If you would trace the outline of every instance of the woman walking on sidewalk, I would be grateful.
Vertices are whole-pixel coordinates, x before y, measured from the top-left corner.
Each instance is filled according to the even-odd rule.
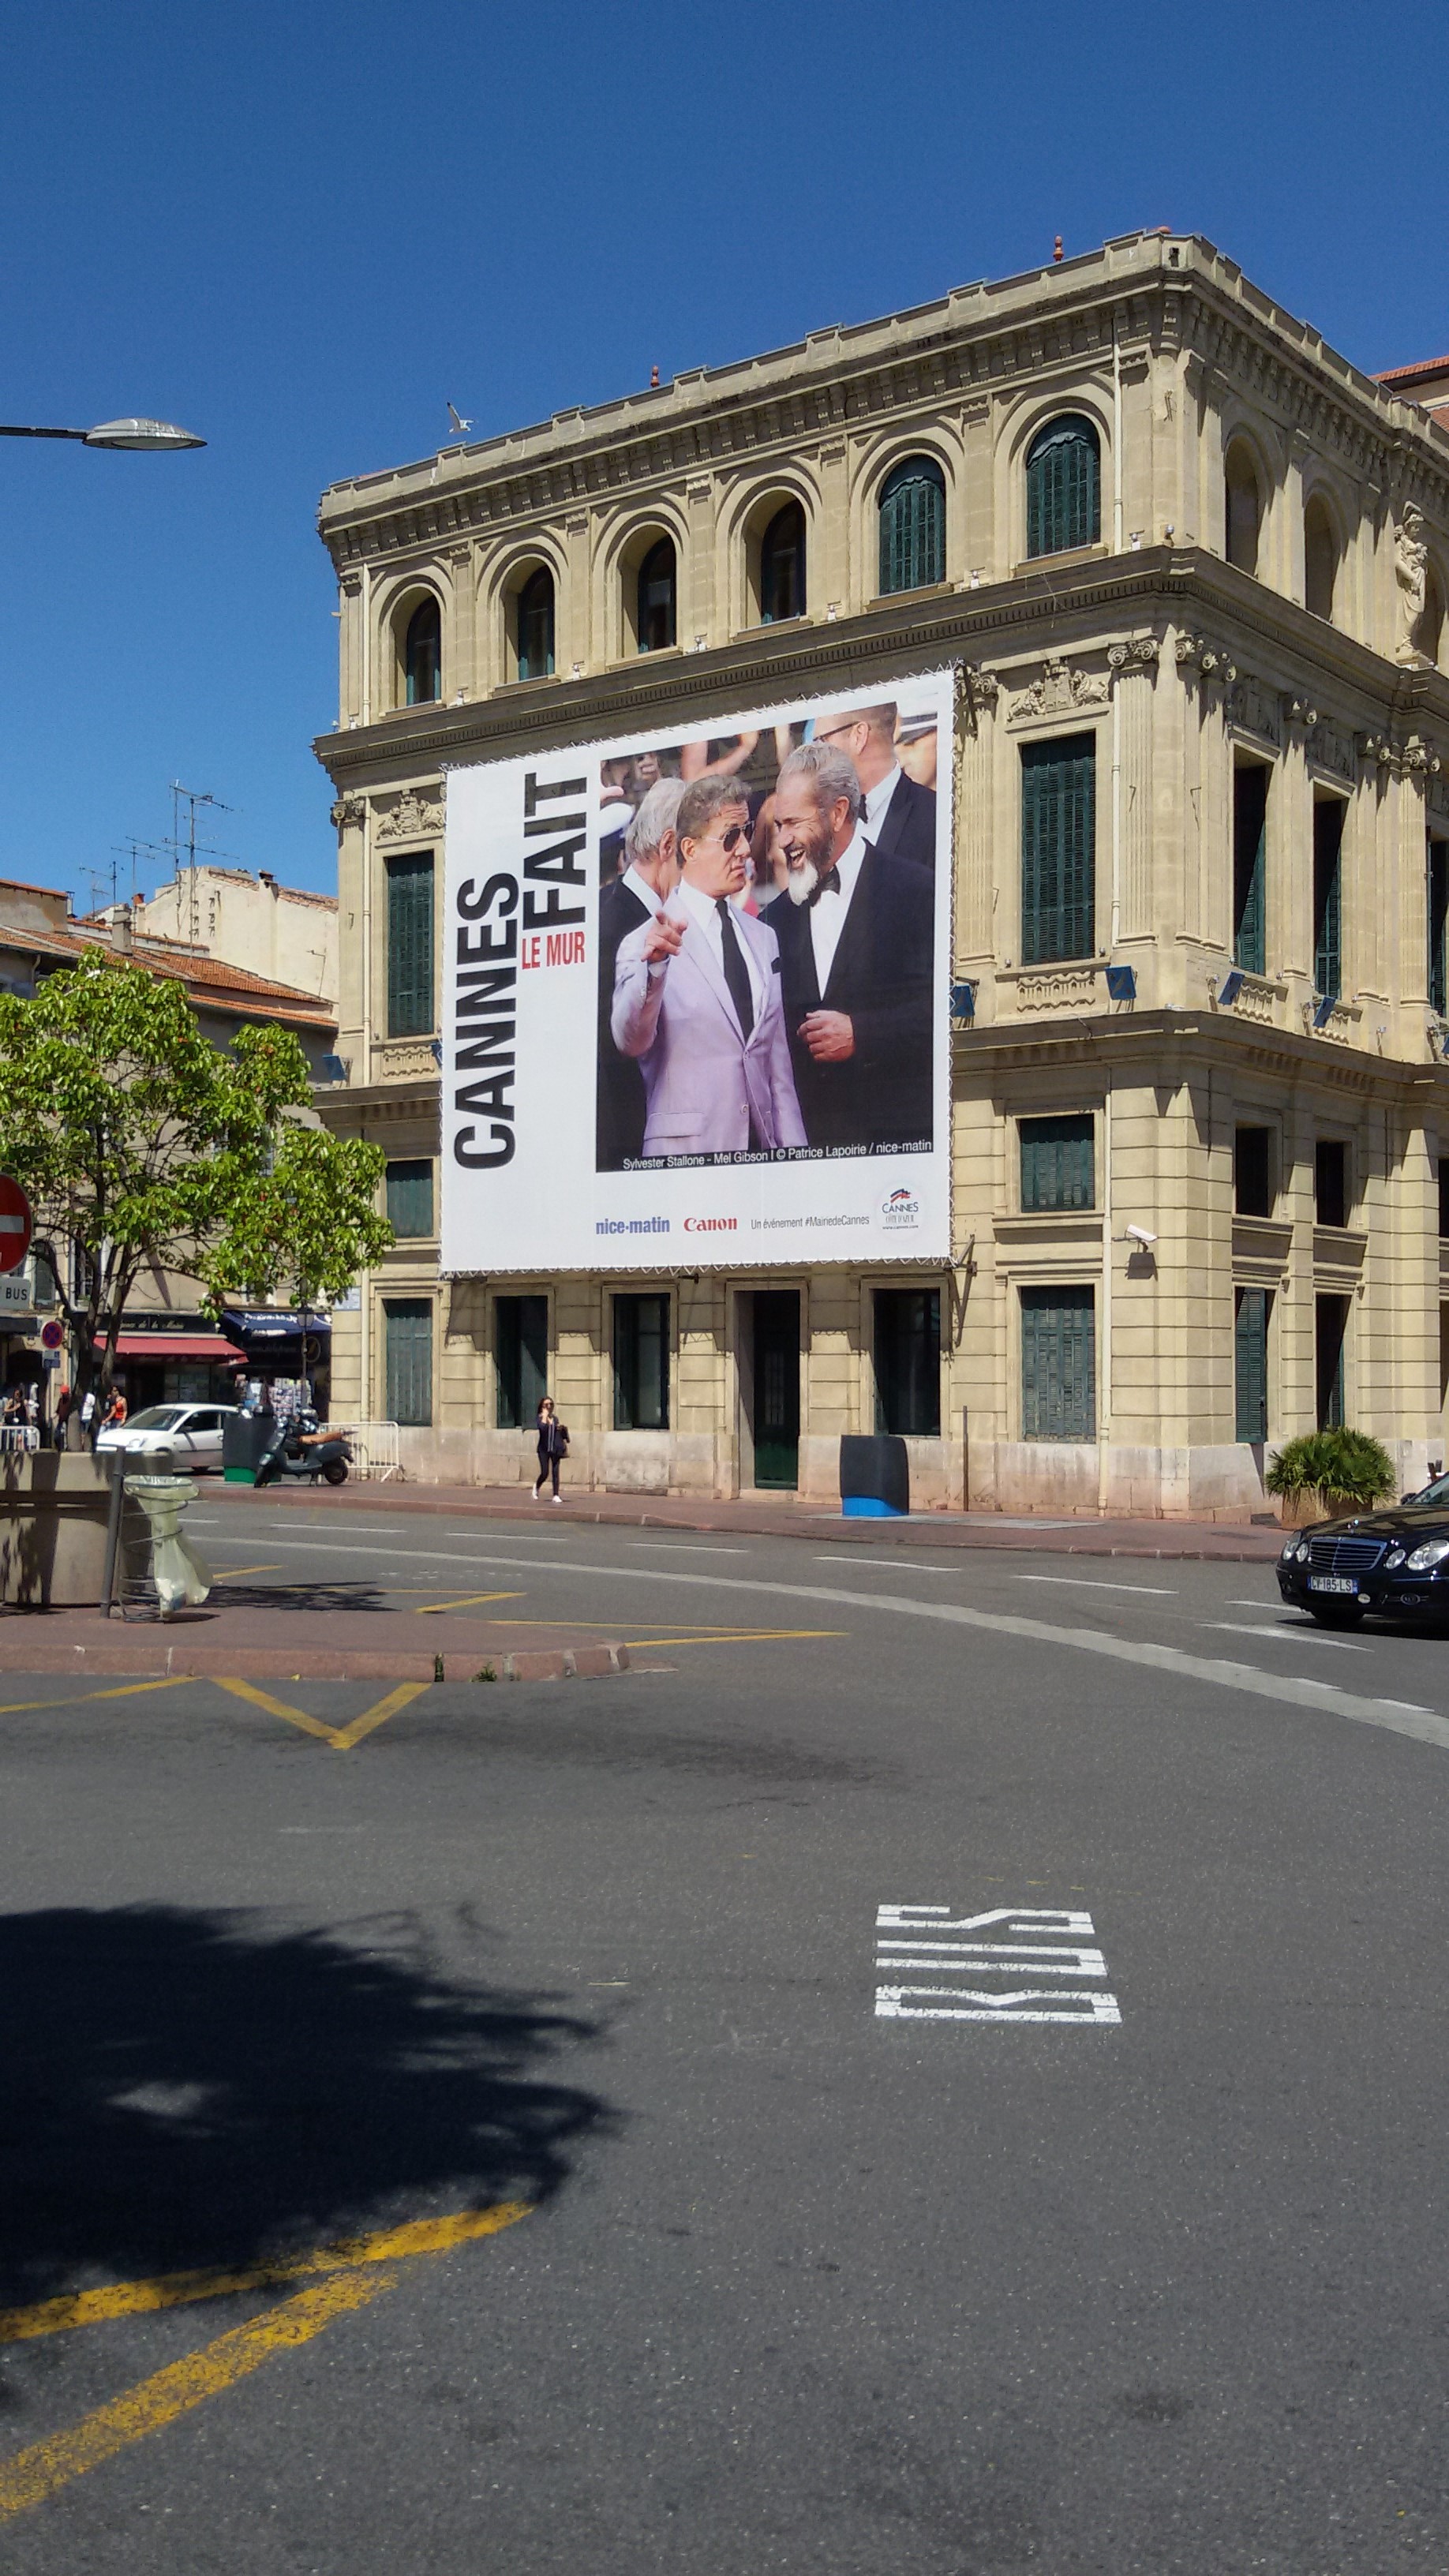
[[[539,1473],[533,1488],[533,1500],[539,1500],[551,1471],[553,1503],[560,1503],[559,1474],[561,1460],[567,1455],[569,1435],[566,1427],[559,1422],[553,1398],[546,1394],[540,1399],[537,1416],[537,1449]]]

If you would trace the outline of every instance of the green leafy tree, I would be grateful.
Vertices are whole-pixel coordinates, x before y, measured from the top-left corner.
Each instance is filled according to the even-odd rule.
[[[47,978],[33,999],[0,994],[0,1167],[23,1186],[34,1208],[36,1252],[49,1263],[74,1346],[76,1392],[111,1379],[122,1316],[143,1271],[173,1271],[202,1281],[209,1306],[260,1276],[244,1250],[256,1237],[254,1212],[282,1169],[299,1215],[292,1236],[296,1255],[275,1275],[312,1281],[319,1292],[335,1296],[392,1238],[375,1205],[384,1156],[364,1143],[345,1146],[287,1115],[311,1102],[306,1058],[296,1037],[274,1024],[243,1028],[223,1054],[201,1034],[183,985],[98,951]],[[330,1228],[325,1255],[317,1233]]]
[[[287,1122],[279,1130],[269,1168],[233,1197],[228,1220],[199,1269],[214,1307],[239,1288],[255,1300],[287,1294],[304,1313],[321,1298],[332,1299],[346,1293],[360,1269],[374,1264],[394,1241],[392,1226],[376,1212],[376,1195],[386,1162],[380,1147]]]

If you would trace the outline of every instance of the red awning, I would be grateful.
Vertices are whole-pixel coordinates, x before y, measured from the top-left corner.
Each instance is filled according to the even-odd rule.
[[[123,1334],[117,1339],[117,1357],[122,1360],[167,1361],[211,1361],[220,1363],[241,1357],[234,1345],[223,1337],[198,1334]],[[103,1350],[104,1344],[99,1341],[94,1345],[97,1351]]]

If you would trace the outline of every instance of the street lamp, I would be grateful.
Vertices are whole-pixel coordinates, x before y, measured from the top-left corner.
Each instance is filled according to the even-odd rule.
[[[175,425],[149,419],[131,417],[106,422],[89,429],[0,424],[0,435],[77,441],[96,448],[157,451],[202,448],[207,441]]]

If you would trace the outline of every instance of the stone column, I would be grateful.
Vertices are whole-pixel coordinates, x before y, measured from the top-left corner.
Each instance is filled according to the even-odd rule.
[[[1000,685],[994,677],[966,664],[959,676],[955,720],[955,805],[954,958],[961,974],[992,969],[999,946],[993,926],[996,712]]]
[[[1161,642],[1155,635],[1144,634],[1109,647],[1108,660],[1114,676],[1113,746],[1119,770],[1114,792],[1119,803],[1115,820],[1120,837],[1112,933],[1114,942],[1151,939],[1155,917],[1153,732],[1154,688]]]

